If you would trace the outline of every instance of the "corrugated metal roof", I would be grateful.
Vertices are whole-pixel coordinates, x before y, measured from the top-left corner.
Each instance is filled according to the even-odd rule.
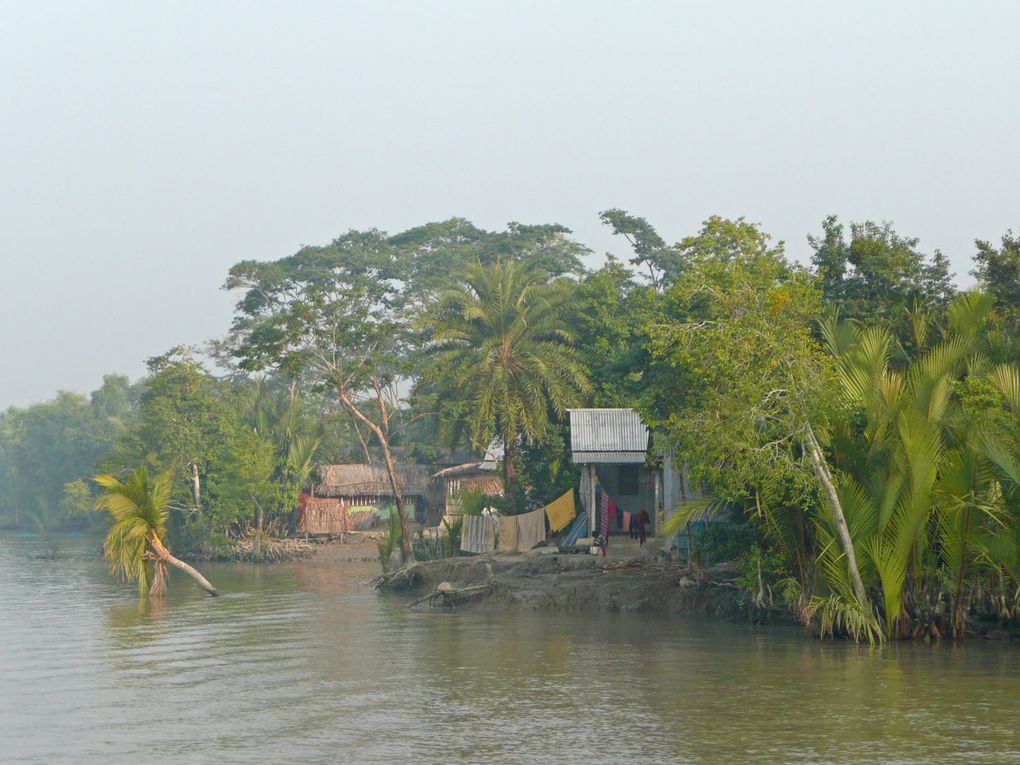
[[[619,463],[623,464],[628,463],[641,464],[645,462],[646,456],[646,452],[626,452],[607,451],[603,452],[572,452],[572,460],[575,464],[596,463]]]
[[[633,409],[570,409],[571,449],[574,463],[599,462],[643,462],[647,451],[649,436],[648,428],[642,423],[638,414]]]

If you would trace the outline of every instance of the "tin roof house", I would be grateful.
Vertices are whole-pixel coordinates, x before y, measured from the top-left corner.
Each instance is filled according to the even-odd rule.
[[[649,429],[632,408],[587,408],[569,410],[572,461],[582,467],[580,497],[588,517],[590,529],[598,529],[597,509],[595,505],[596,483],[614,500],[619,510],[618,519],[610,525],[610,534],[628,534],[627,524],[622,521],[625,515],[646,511],[652,520],[652,530],[657,532],[663,519],[663,511],[667,513],[695,495],[669,445],[656,445]],[[687,545],[683,544],[680,551],[684,556]]]

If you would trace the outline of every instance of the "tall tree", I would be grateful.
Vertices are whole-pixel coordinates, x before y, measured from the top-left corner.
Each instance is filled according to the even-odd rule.
[[[169,470],[182,481],[175,492],[175,501],[192,508],[200,516],[203,510],[202,483],[208,473],[209,463],[226,427],[232,419],[225,386],[205,369],[192,348],[178,346],[147,361],[149,372],[139,406],[140,423],[132,443],[126,443],[122,461],[133,462],[151,455],[160,468]],[[140,449],[142,454],[130,453]]]
[[[520,441],[540,438],[549,427],[550,417],[562,417],[568,407],[580,404],[590,390],[587,372],[573,344],[573,339],[565,320],[565,303],[571,292],[563,285],[546,283],[545,274],[502,259],[488,266],[477,263],[456,286],[447,290],[423,314],[423,327],[429,340],[425,349],[425,365],[417,393],[433,396],[438,405],[453,404],[448,421],[442,423],[447,438],[454,443],[466,434],[476,449],[485,449],[496,435],[504,442],[504,481],[510,507],[518,510],[518,494],[515,476],[515,456]]]
[[[634,257],[629,261],[643,274],[647,271],[647,277],[654,290],[663,290],[682,270],[682,258],[675,248],[668,247],[656,230],[645,218],[633,215],[621,209],[614,208],[600,212],[599,216],[602,223],[610,227],[615,235],[623,236],[634,252]]]
[[[746,252],[718,251],[712,242],[690,243],[694,255],[688,268],[668,295],[673,318],[652,327],[652,355],[672,365],[681,383],[674,399],[655,410],[645,412],[646,418],[670,436],[696,478],[706,482],[725,499],[733,501],[777,493],[773,487],[783,484],[800,486],[798,512],[809,513],[819,494],[824,497],[838,534],[853,595],[862,611],[868,612],[868,599],[833,476],[818,436],[826,430],[833,394],[832,367],[812,333],[812,322],[822,315],[821,299],[808,274],[788,264],[779,254],[761,250],[756,242]],[[667,533],[679,531],[692,515],[678,512],[666,526]]]
[[[306,247],[294,255],[272,262],[242,261],[231,268],[225,288],[242,291],[232,328],[233,352],[244,370],[277,369],[292,377],[307,377],[321,389],[329,389],[345,412],[380,445],[403,531],[401,546],[404,562],[411,561],[411,535],[393,453],[391,423],[395,402],[394,387],[402,368],[407,342],[405,324],[400,320],[404,302],[401,264],[394,249],[381,231],[351,232],[322,247]]]
[[[897,334],[902,337],[908,333],[903,322],[907,310],[916,302],[942,313],[955,293],[947,258],[937,250],[930,257],[918,250],[919,239],[899,235],[889,223],[876,224],[870,221],[850,224],[848,239],[843,225],[834,215],[823,220],[821,236],[809,236],[808,241],[814,251],[812,263],[819,278],[825,298],[836,306],[842,317],[870,323],[877,322],[896,323]]]
[[[974,256],[975,268],[971,273],[977,280],[982,289],[994,298],[996,310],[1005,324],[1005,329],[1015,331],[1020,324],[1020,235],[1016,235],[1009,229],[1001,238],[1001,246],[997,249],[990,242],[979,240],[975,242],[977,251]]]
[[[389,239],[402,263],[401,275],[406,284],[405,292],[409,300],[419,306],[432,299],[450,284],[450,276],[464,273],[476,262],[489,266],[498,260],[515,262],[553,278],[569,274],[581,274],[584,270],[581,258],[590,251],[570,237],[572,231],[558,224],[527,225],[516,222],[509,223],[504,231],[490,231],[479,228],[465,219],[455,218],[444,221],[433,222],[396,234]]]

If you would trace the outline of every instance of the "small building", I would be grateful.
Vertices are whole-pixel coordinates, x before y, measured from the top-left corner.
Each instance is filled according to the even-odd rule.
[[[502,479],[498,469],[499,463],[503,456],[502,444],[495,440],[490,446],[481,460],[464,462],[445,467],[434,473],[430,479],[434,490],[431,505],[440,518],[449,513],[458,513],[457,496],[463,489],[473,489],[490,496],[503,496],[504,490]]]
[[[623,511],[631,514],[646,511],[652,520],[651,533],[657,533],[665,516],[689,498],[697,496],[692,490],[669,444],[656,445],[649,429],[634,410],[628,408],[602,409],[589,408],[569,410],[572,461],[582,467],[580,498],[588,516],[590,529],[598,530],[597,508],[594,501],[596,480]],[[686,558],[688,546],[686,540],[676,540],[677,554]],[[627,534],[628,530],[611,523],[610,534],[619,533]]]
[[[657,529],[659,512],[662,508],[661,472],[649,464],[648,457],[651,443],[649,430],[634,410],[620,409],[573,409],[569,411],[572,461],[582,467],[580,491],[581,502],[588,516],[590,529],[598,530],[597,509],[595,505],[596,480],[624,512],[635,514],[646,511]],[[620,531],[612,524],[611,533]]]
[[[376,518],[387,518],[395,509],[395,500],[386,465],[366,464],[336,464],[318,466],[319,483],[313,485],[313,494],[317,497],[333,498],[341,501],[354,524],[357,517],[371,512]],[[396,471],[399,487],[409,517],[423,518],[426,511],[429,479],[429,469],[424,465],[396,465]]]

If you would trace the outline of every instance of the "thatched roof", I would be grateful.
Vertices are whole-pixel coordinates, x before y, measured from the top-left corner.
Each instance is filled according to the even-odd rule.
[[[387,497],[393,495],[385,465],[349,464],[321,465],[318,469],[320,480],[316,492],[319,496],[334,497]],[[426,466],[416,465],[396,465],[396,472],[401,493],[406,496],[422,496],[427,493],[428,487],[429,470]]]

